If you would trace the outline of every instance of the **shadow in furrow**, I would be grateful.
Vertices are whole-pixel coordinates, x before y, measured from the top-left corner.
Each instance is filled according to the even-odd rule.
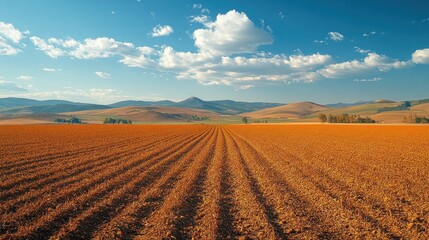
[[[69,235],[69,239],[81,238],[90,239],[92,232],[96,230],[96,227],[109,219],[114,209],[119,208],[132,201],[132,196],[141,188],[148,185],[168,169],[175,161],[175,159],[168,159],[163,166],[157,166],[155,172],[148,174],[139,181],[129,190],[126,193],[123,197],[115,199],[111,205],[103,206],[98,210],[96,215],[90,217],[79,223],[78,229]],[[36,236],[39,238],[43,238],[49,236],[62,227],[62,226],[92,205],[87,202],[86,207],[82,208],[74,212],[66,212],[57,216],[51,220],[51,224],[39,228],[30,234],[30,236]],[[95,203],[109,192],[124,186],[134,179],[129,179],[124,183],[122,183],[118,186],[109,186],[106,190],[99,193],[92,199],[91,203]],[[208,130],[203,133],[197,134],[196,139],[190,141],[186,143],[182,143],[183,145],[190,144],[189,148],[198,143],[198,138],[202,138],[208,134]],[[151,161],[160,160],[163,154],[160,153],[154,154],[150,157]],[[139,166],[139,162],[147,162],[147,158],[132,165],[123,170],[127,171]]]
[[[250,150],[255,157],[255,163],[264,168],[270,172],[265,176],[282,192],[286,193],[293,204],[288,204],[293,210],[294,213],[298,216],[303,216],[305,223],[309,224],[308,229],[316,230],[322,227],[327,227],[322,222],[323,216],[314,211],[311,203],[303,196],[296,191],[290,184],[283,180],[283,176],[270,162],[262,155],[246,140],[242,137],[232,131],[228,129],[228,132],[232,139],[234,134],[238,140],[243,142],[246,147]],[[339,237],[334,232],[328,231],[323,231],[317,233],[318,239],[334,239]]]
[[[190,193],[176,213],[177,216],[179,216],[177,222],[174,223],[174,228],[172,232],[172,236],[176,239],[192,239],[191,232],[192,234],[191,227],[196,225],[195,216],[197,215],[198,207],[202,204],[203,200],[204,190],[204,183],[207,177],[208,173],[208,168],[210,164],[212,164],[217,146],[217,141],[216,141],[219,136],[219,129],[220,128],[216,127],[216,132],[214,136],[215,141],[214,142],[205,158],[203,166],[198,173],[198,175],[194,182],[195,186]]]
[[[288,239],[287,234],[283,230],[281,226],[279,225],[280,219],[274,207],[270,205],[268,201],[262,192],[259,185],[257,180],[251,171],[243,156],[242,151],[237,144],[235,139],[231,136],[230,136],[237,150],[240,162],[248,178],[250,185],[252,191],[260,205],[263,207],[263,211],[267,218],[270,223],[274,229],[276,236],[281,239]]]
[[[220,208],[219,230],[218,239],[233,239],[239,236],[239,232],[237,232],[233,225],[234,219],[233,211],[234,207],[233,191],[231,181],[232,176],[226,163],[229,159],[228,151],[226,149],[226,157],[223,159],[224,163],[222,164],[221,173],[220,195],[221,197],[219,206]]]

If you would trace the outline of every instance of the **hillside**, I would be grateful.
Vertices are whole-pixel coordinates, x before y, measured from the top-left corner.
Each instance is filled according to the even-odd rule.
[[[132,100],[129,100],[125,101],[121,101],[108,105],[114,108],[124,107],[133,106],[171,106],[175,104],[175,102],[167,100],[157,101],[144,101]]]
[[[14,98],[10,97],[8,98],[0,98],[0,109],[7,109],[23,107],[32,106],[44,106],[48,105],[65,104],[82,104],[63,100],[37,100],[22,98]]]
[[[381,109],[385,107],[394,107],[400,104],[398,102],[378,103],[373,102],[359,105],[340,108],[331,109],[327,109],[320,112],[323,112],[321,113],[338,115],[345,114],[351,114],[363,116],[369,116],[377,113],[379,109]],[[316,117],[316,114],[312,115]]]
[[[329,109],[328,107],[311,102],[296,102],[298,103],[293,103],[285,105],[261,110],[247,113],[242,115],[252,118],[282,118],[295,119],[304,117],[312,114],[318,112]]]
[[[151,101],[135,101],[131,100],[118,102],[108,106],[115,107],[138,106],[166,106],[183,108],[200,109],[215,112],[221,114],[229,115],[233,115],[242,113],[247,112],[254,111],[270,107],[282,105],[277,103],[251,102],[243,102],[228,100],[206,101],[196,97],[190,97],[190,98],[177,102],[167,100],[150,102]]]
[[[60,113],[65,112],[78,111],[98,109],[107,109],[112,107],[103,105],[91,104],[80,104],[74,103],[72,104],[63,104],[47,105],[31,106],[12,108],[5,109],[0,111],[0,115],[19,116],[46,113]]]
[[[101,121],[107,117],[120,118],[127,119],[131,120],[135,122],[172,122],[176,121],[180,122],[193,121],[197,121],[201,119],[206,118],[216,117],[218,115],[216,113],[208,111],[184,108],[161,106],[150,106],[148,107],[125,107],[109,109],[83,111],[71,112],[64,113],[64,115],[73,115],[84,120],[90,120]]]

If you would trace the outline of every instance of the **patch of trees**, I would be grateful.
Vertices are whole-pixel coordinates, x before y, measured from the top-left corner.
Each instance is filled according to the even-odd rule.
[[[319,120],[323,123],[327,122],[330,123],[375,123],[377,122],[369,117],[361,117],[358,115],[348,115],[350,114],[335,115],[331,114],[327,115],[322,113],[319,116]]]
[[[253,123],[268,123],[268,120],[255,120],[253,121],[251,122]]]
[[[191,115],[191,116],[186,117],[186,121],[188,122],[197,121],[205,121],[209,120],[209,117],[205,116],[200,117],[200,116],[195,115]]]
[[[73,117],[73,115],[70,119],[66,119],[60,118],[55,119],[54,122],[61,123],[74,124],[78,124],[82,123],[81,120],[76,117]]]
[[[249,121],[248,117],[244,117],[243,116],[242,121],[244,124],[248,124]]]
[[[380,109],[378,109],[378,113],[382,112],[391,111],[398,111],[409,110],[409,109],[411,106],[411,102],[409,101],[405,101],[403,102],[399,105],[394,107],[384,107]]]
[[[104,118],[106,119],[102,122],[105,124],[132,124],[132,121],[131,120],[123,119],[108,118]]]
[[[404,117],[403,122],[406,123],[413,123],[428,124],[429,122],[429,118],[427,118],[424,116],[419,116],[416,114],[409,114],[409,115]]]

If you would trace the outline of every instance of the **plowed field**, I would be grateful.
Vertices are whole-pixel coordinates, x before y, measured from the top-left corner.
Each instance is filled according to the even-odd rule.
[[[0,126],[0,239],[238,239],[398,239],[429,239],[429,128],[418,126],[320,125],[239,125],[217,126],[198,125],[122,126],[89,125],[35,126]]]

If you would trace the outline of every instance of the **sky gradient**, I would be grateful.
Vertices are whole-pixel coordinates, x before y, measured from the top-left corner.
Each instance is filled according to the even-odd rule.
[[[281,102],[312,101],[324,104],[328,103],[383,99],[401,100],[429,98],[429,1],[323,1],[319,0],[297,1],[247,1],[243,0],[219,1],[170,1],[140,0],[108,1],[103,0],[81,1],[44,0],[38,1],[0,1],[0,97],[24,97],[36,99],[60,99],[85,102],[108,103],[129,99],[144,100],[182,100],[193,95],[206,100],[228,99],[242,101]]]

